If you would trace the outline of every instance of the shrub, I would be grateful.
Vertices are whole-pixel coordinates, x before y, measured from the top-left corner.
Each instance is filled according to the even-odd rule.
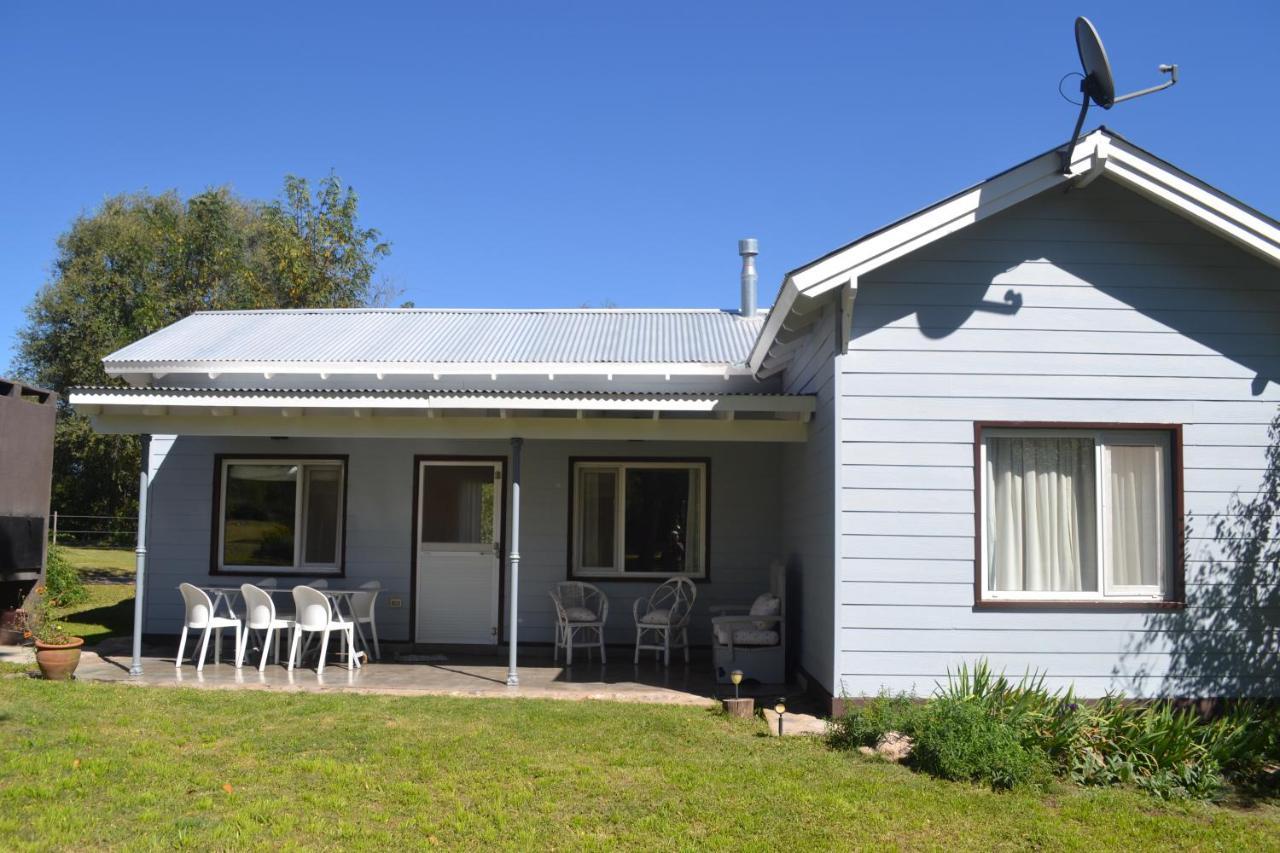
[[[1080,712],[1084,721],[1064,770],[1080,784],[1133,784],[1163,798],[1206,797],[1217,791],[1222,783],[1221,766],[1208,745],[1214,737],[1214,726],[1204,723],[1194,711],[1175,708],[1171,703],[1137,704],[1109,696]]]
[[[1028,784],[1043,784],[1049,777],[1049,763],[1044,753],[1038,747],[1024,743],[1023,731],[992,714],[978,702],[944,695],[932,700],[916,721],[915,742],[910,761],[920,770],[945,779],[983,782],[996,789],[1009,789]]]
[[[838,719],[832,723],[828,736],[828,743],[835,748],[851,750],[861,746],[874,747],[882,736],[888,732],[894,731],[913,735],[916,721],[922,707],[909,693],[892,694],[884,692],[858,707],[851,707]]]
[[[77,569],[68,559],[61,547],[52,544],[47,551],[45,582],[45,597],[52,606],[65,607],[81,603],[87,598],[88,593]]]
[[[1078,703],[1071,688],[1049,691],[1042,674],[1028,672],[1016,684],[981,660],[949,673],[926,705],[915,705],[909,696],[884,694],[860,708],[853,709],[833,724],[829,742],[841,749],[873,744],[888,730],[910,734],[916,741],[911,763],[919,769],[944,778],[983,781],[999,789],[1041,780],[1048,770],[1082,785],[1134,785],[1162,798],[1212,797],[1227,779],[1249,786],[1264,778],[1269,765],[1280,763],[1280,709],[1254,702],[1239,703],[1217,719],[1206,721],[1192,709],[1179,708],[1170,702],[1136,703],[1110,695],[1092,704]]]
[[[1280,707],[1250,701],[1233,704],[1226,713],[1206,725],[1210,732],[1206,746],[1227,775],[1235,779],[1246,780],[1263,774],[1267,765],[1280,764]]]

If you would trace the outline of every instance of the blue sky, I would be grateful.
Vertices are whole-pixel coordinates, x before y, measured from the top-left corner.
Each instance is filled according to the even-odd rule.
[[[1276,50],[1280,37],[1280,3],[1031,3],[648,3],[276,4],[117,4],[7,3],[0,7],[0,66],[4,119],[0,142],[0,299],[0,367],[8,363],[23,307],[47,277],[56,239],[74,217],[112,194],[142,189],[189,194],[224,183],[248,197],[274,197],[286,172],[317,178],[332,169],[361,194],[362,218],[395,244],[381,270],[419,306],[575,306],[608,300],[621,306],[733,307],[737,301],[737,237],[759,237],[762,294],[767,302],[786,270],[1066,139],[1076,113],[1057,93],[1060,76],[1078,67],[1071,30],[1074,14],[1089,14],[1104,36],[1121,92],[1157,83],[1157,63],[1178,62],[1183,80],[1171,91],[1089,116],[1271,215],[1280,215],[1275,142],[1280,135]]]

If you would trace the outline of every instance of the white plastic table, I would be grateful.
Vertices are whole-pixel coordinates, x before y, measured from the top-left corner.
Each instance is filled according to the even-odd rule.
[[[369,655],[367,642],[359,623],[355,617],[352,598],[359,593],[371,591],[366,589],[315,588],[329,599],[335,617],[344,618],[344,605],[346,611],[345,615],[353,624],[358,646],[368,659]],[[198,587],[210,595],[215,616],[221,604],[225,604],[227,615],[236,617],[234,609],[241,595],[240,585],[207,584]],[[259,587],[271,595],[286,594],[292,597],[292,587]]]

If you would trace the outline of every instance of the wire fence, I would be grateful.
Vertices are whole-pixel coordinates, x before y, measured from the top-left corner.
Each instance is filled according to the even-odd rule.
[[[135,544],[137,536],[137,517],[119,516],[70,515],[54,511],[50,517],[49,530],[51,544],[58,544],[83,547],[119,547]]]

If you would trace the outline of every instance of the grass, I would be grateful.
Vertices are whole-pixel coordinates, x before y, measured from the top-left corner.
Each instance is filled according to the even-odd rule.
[[[112,548],[60,546],[67,559],[79,570],[85,580],[91,582],[96,579],[110,580],[121,579],[132,579],[136,570],[134,548]]]
[[[129,635],[133,629],[134,587],[130,584],[86,583],[88,596],[85,601],[70,607],[52,609],[52,615],[71,635],[84,638],[87,646],[112,636]]]
[[[61,546],[62,552],[84,579],[88,595],[86,600],[73,606],[54,609],[53,615],[72,635],[84,638],[88,646],[112,636],[128,635],[132,629],[134,592],[132,581],[135,569],[135,556],[132,548],[102,548]]]
[[[762,721],[735,721],[699,708],[584,702],[220,691],[74,683],[61,685],[11,677],[0,684],[0,844],[15,849],[185,846],[206,848],[351,847],[387,849],[438,844],[455,847],[729,849],[903,847],[990,849],[1274,848],[1280,835],[1280,810],[1270,804],[1242,811],[1197,802],[1168,805],[1132,790],[1055,788],[1051,793],[996,793],[974,785],[939,781],[902,768],[830,750],[819,739],[766,737]]]

